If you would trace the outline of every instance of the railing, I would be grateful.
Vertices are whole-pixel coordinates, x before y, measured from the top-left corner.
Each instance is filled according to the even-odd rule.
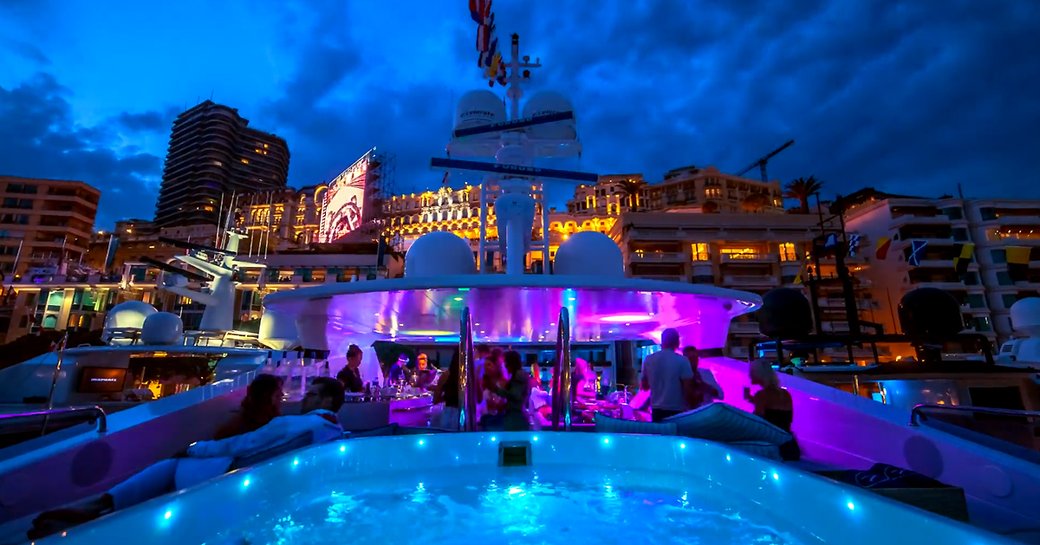
[[[98,423],[98,433],[107,433],[107,415],[101,407],[97,406],[85,406],[83,407],[69,407],[53,409],[48,409],[18,413],[12,413],[0,414],[0,420],[6,420],[22,418],[43,417],[48,420],[50,416],[64,414],[89,413],[97,419]]]
[[[461,406],[459,413],[459,429],[463,431],[476,431],[477,423],[476,417],[477,401],[477,378],[473,358],[473,345],[472,322],[469,307],[464,307],[460,322],[459,365],[459,387],[458,399]]]
[[[983,414],[999,416],[1020,417],[1040,417],[1040,411],[1035,411],[969,406],[940,405],[928,404],[916,404],[911,411],[909,426],[918,426],[927,416],[921,411],[928,410],[933,410],[944,412]]]
[[[564,431],[570,431],[572,419],[571,390],[571,366],[569,314],[567,308],[561,308],[558,324],[558,334],[556,348],[556,358],[552,388],[552,427],[554,431],[560,429],[561,419]]]

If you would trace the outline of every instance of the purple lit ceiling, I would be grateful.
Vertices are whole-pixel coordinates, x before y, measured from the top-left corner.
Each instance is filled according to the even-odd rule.
[[[685,343],[704,348],[723,347],[731,318],[755,310],[762,303],[758,295],[710,286],[638,279],[542,275],[460,275],[441,277],[411,278],[334,284],[271,294],[265,300],[265,308],[295,319],[304,346],[320,348],[339,346],[346,339],[382,339],[402,341],[457,341],[463,308],[471,309],[474,337],[479,342],[555,342],[561,308],[567,308],[570,317],[572,342],[643,339],[658,339],[661,331],[669,326],[679,329]]]

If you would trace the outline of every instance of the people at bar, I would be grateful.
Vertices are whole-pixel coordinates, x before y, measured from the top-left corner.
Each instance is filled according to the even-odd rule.
[[[359,346],[355,344],[351,344],[348,348],[346,355],[347,362],[343,369],[337,374],[337,379],[344,384],[345,390],[352,393],[360,393],[364,391],[364,382],[360,370],[363,356],[363,352]]]
[[[35,539],[93,519],[116,510],[122,510],[156,497],[206,481],[227,472],[237,459],[273,450],[292,443],[309,433],[311,443],[322,443],[342,438],[343,430],[336,415],[344,402],[344,389],[342,383],[329,377],[314,378],[301,403],[301,414],[276,417],[267,424],[254,431],[220,440],[200,441],[188,446],[181,456],[160,461],[144,469],[101,495],[71,506],[42,513],[34,521],[29,537]]]
[[[650,401],[653,421],[658,422],[687,410],[698,403],[695,387],[694,376],[689,360],[677,353],[680,343],[680,337],[677,330],[670,328],[662,331],[661,350],[644,358],[641,384],[641,388],[650,390]]]
[[[525,431],[530,429],[530,424],[526,410],[529,401],[531,376],[523,370],[523,363],[519,353],[511,350],[504,353],[505,367],[509,377],[505,384],[497,389],[497,393],[505,402],[502,410],[501,427],[506,431]]]
[[[219,428],[213,439],[218,440],[254,431],[266,425],[273,419],[281,415],[281,404],[284,396],[283,389],[284,378],[269,374],[260,374],[248,385],[246,394],[241,402],[238,410],[233,413],[232,417]]]
[[[441,374],[433,390],[433,405],[443,404],[443,408],[438,414],[437,418],[431,423],[436,427],[451,430],[458,430],[460,421],[461,401],[459,397],[460,365],[458,353],[456,352],[446,372]]]
[[[594,401],[597,396],[597,385],[598,377],[587,361],[581,358],[575,358],[575,367],[572,379],[574,399],[578,401]]]

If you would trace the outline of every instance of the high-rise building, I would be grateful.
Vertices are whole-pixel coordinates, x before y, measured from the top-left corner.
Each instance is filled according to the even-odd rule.
[[[160,227],[217,223],[222,199],[228,207],[233,194],[285,188],[289,164],[289,152],[286,142],[278,136],[249,128],[247,120],[241,117],[236,109],[206,101],[178,115],[173,124],[160,192],[156,207],[155,223]]]
[[[0,273],[7,277],[20,276],[33,269],[52,274],[67,272],[70,265],[80,265],[89,247],[100,195],[99,190],[83,182],[53,180],[0,176]]]

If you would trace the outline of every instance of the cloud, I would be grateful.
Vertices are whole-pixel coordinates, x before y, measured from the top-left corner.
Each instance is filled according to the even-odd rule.
[[[96,223],[98,227],[109,227],[115,219],[128,215],[141,215],[142,207],[151,212],[161,169],[161,158],[145,153],[119,150],[120,135],[109,122],[93,127],[82,127],[75,123],[67,98],[70,93],[50,74],[40,74],[12,88],[0,88],[0,141],[5,143],[0,149],[0,173],[19,176],[77,180],[83,181],[102,190],[101,208]]]
[[[47,65],[51,64],[50,59],[38,48],[32,44],[11,38],[0,36],[0,48],[9,50],[19,55],[28,60],[40,65]]]

